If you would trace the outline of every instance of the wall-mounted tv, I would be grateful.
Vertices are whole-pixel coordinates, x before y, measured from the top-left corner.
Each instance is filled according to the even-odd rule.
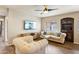
[[[25,20],[24,23],[24,30],[35,30],[36,28],[36,22],[34,21],[29,20]]]

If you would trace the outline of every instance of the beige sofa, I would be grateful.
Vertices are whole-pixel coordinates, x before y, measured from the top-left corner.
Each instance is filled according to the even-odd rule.
[[[54,42],[64,43],[65,41],[66,34],[65,33],[61,33],[60,37],[54,36],[53,35],[47,40],[56,41]]]
[[[34,33],[23,33],[16,36],[18,37],[30,36],[28,35],[33,36],[33,39],[36,39],[40,37],[40,32],[36,32]]]
[[[66,42],[65,41],[66,34],[64,33],[52,33],[50,34],[42,35],[43,37],[48,39],[48,40],[57,42],[62,43]]]
[[[32,53],[30,54],[34,53],[45,53],[45,48],[48,44],[48,41],[45,39],[44,39],[37,41],[33,41],[33,36],[25,36],[23,37],[19,37],[14,39],[13,42],[14,47],[15,45],[16,53],[19,53],[23,54]]]

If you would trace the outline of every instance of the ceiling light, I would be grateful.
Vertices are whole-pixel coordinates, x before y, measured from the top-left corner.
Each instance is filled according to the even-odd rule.
[[[48,13],[48,11],[44,11],[43,13]]]

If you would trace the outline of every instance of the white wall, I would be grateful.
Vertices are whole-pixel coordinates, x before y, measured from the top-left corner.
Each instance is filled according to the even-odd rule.
[[[79,44],[79,33],[78,29],[79,25],[78,26],[79,16],[79,12],[73,12],[75,13],[71,13],[60,15],[54,16],[43,18],[42,19],[42,29],[43,29],[46,23],[46,22],[50,22],[55,21],[57,22],[57,26],[59,27],[57,27],[58,31],[61,31],[61,27],[60,22],[61,19],[66,17],[70,17],[74,18],[74,43]]]
[[[6,8],[0,6],[0,16],[4,16],[8,13],[7,12]]]
[[[15,9],[9,9],[8,20],[8,40],[12,39],[14,37],[19,34],[29,32],[39,32],[41,29],[41,22],[40,18],[33,16],[29,11],[27,12],[26,10],[26,13],[19,12],[14,10]],[[30,31],[28,31],[24,30],[24,20],[32,20],[37,22],[37,26],[36,30]]]

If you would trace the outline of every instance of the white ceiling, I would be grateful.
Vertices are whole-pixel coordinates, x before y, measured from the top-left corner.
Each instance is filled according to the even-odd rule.
[[[36,11],[34,10],[39,10],[44,9],[44,6],[42,5],[11,5],[7,6],[4,6],[8,8],[14,9],[19,12],[22,12],[27,13],[28,12],[34,15],[34,16],[41,17],[45,17],[57,15],[66,13],[79,11],[79,5],[48,5],[48,8],[51,9],[57,8],[57,10],[51,11],[45,14],[39,14],[43,11],[39,12],[41,11]]]

